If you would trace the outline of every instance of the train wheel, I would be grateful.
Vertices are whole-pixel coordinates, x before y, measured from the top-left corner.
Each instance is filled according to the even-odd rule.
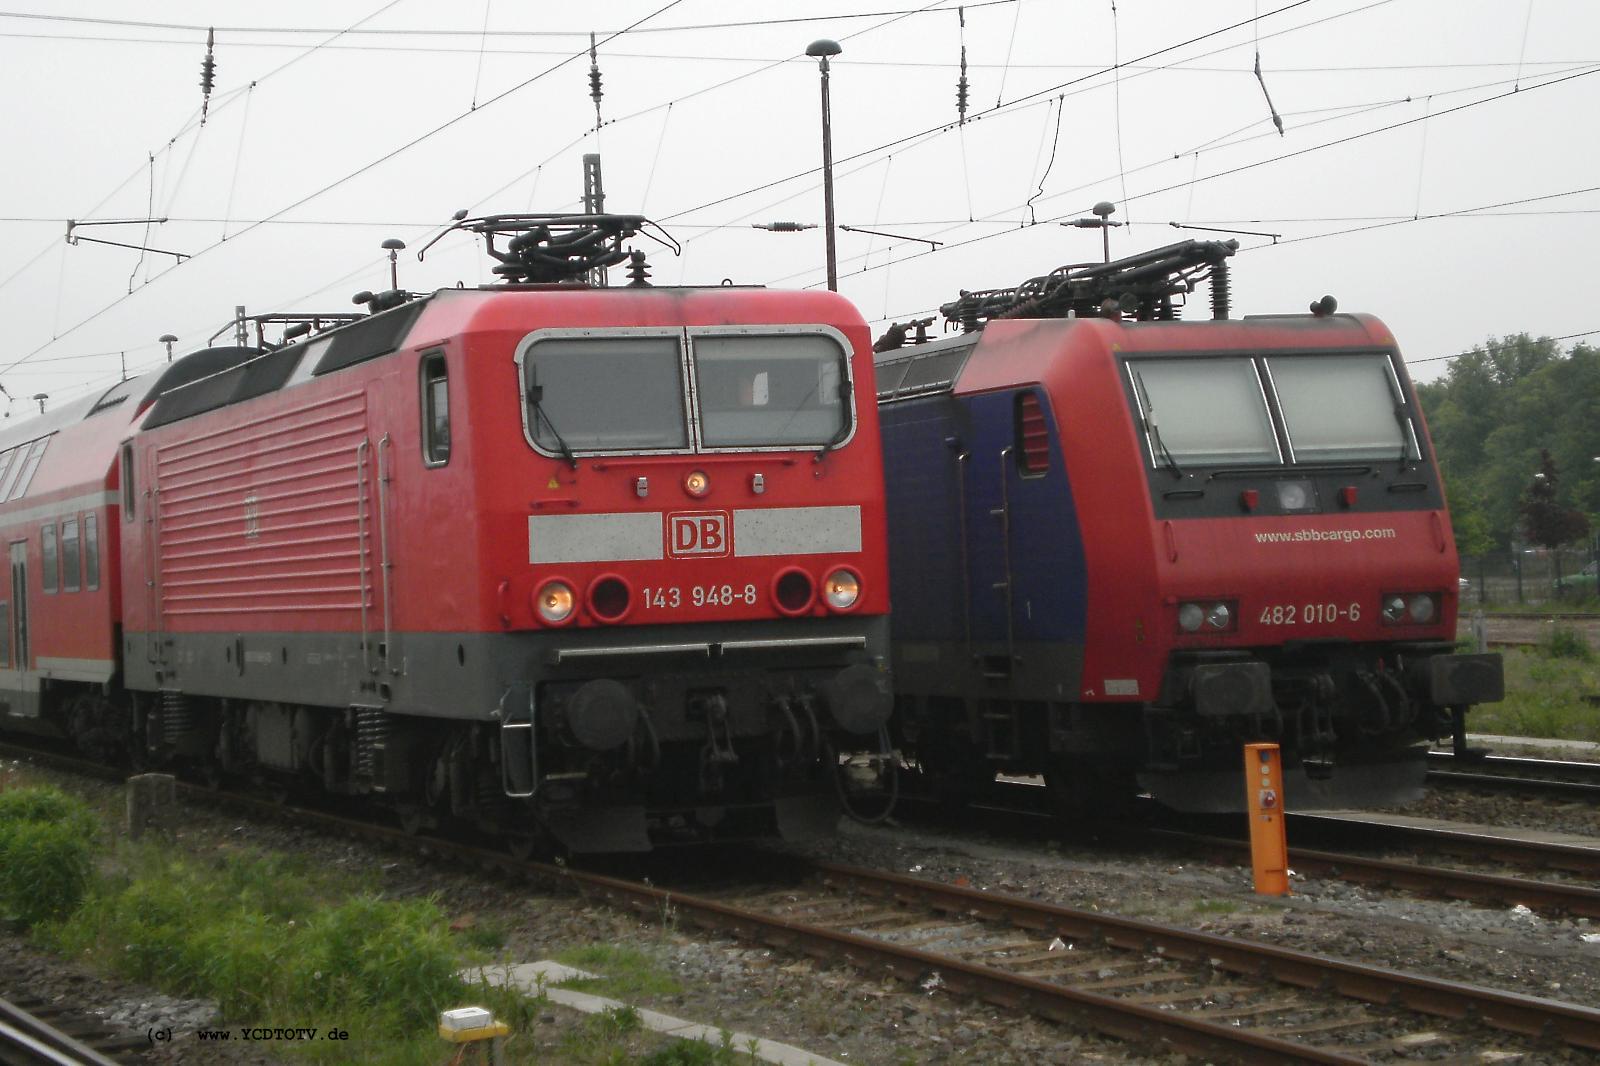
[[[409,836],[418,836],[425,830],[433,827],[435,820],[425,808],[412,804],[406,804],[398,807],[396,813],[399,826],[404,833]]]
[[[542,835],[526,833],[507,834],[504,839],[506,848],[511,857],[518,861],[527,861],[539,855],[547,848],[548,842]]]
[[[942,743],[926,744],[918,750],[917,760],[925,788],[934,796],[940,807],[949,812],[956,812],[983,798],[993,789],[995,770],[985,759],[969,750],[963,752],[950,737]]]
[[[1138,791],[1135,775],[1130,771],[1086,760],[1057,757],[1045,772],[1044,777],[1052,808],[1058,817],[1066,824],[1079,827],[1105,821],[1127,821],[1135,816]]]

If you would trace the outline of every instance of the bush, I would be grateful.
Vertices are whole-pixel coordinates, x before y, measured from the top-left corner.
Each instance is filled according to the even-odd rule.
[[[46,920],[64,918],[77,908],[87,893],[93,873],[90,845],[82,833],[67,823],[34,821],[28,822],[0,823],[0,908],[27,927]]]
[[[290,1000],[309,1007],[332,1002],[394,1012],[397,1021],[406,1025],[423,1025],[436,1020],[439,1010],[454,1004],[465,991],[457,972],[457,953],[439,909],[430,900],[388,901],[362,896],[315,915],[297,937],[288,990]]]
[[[1571,626],[1556,623],[1552,627],[1551,632],[1547,640],[1541,643],[1540,651],[1549,658],[1571,659],[1586,662],[1592,659],[1594,654],[1583,631]]]
[[[0,910],[28,927],[72,913],[88,892],[93,874],[92,845],[97,828],[96,818],[82,801],[51,787],[28,787],[0,793]]]
[[[67,826],[85,838],[94,838],[98,831],[98,822],[88,806],[80,799],[51,786],[34,786],[0,792],[0,827],[25,822],[60,824]]]

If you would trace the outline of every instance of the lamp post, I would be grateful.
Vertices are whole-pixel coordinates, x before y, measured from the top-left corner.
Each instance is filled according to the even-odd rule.
[[[178,341],[178,337],[169,333],[163,335],[159,338],[159,342],[165,345],[167,358],[168,363],[172,362],[173,352],[173,345]]]
[[[832,39],[818,39],[808,46],[806,54],[819,60],[821,91],[822,137],[827,281],[829,290],[837,292],[837,278],[835,236],[835,222],[832,177],[831,132],[829,90],[829,57],[840,54],[842,47]]]

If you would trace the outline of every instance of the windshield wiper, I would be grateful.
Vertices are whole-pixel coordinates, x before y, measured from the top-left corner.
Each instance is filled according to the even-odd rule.
[[[534,428],[534,437],[536,441],[539,436],[539,424],[541,420],[555,439],[562,457],[575,471],[578,466],[577,458],[572,450],[559,433],[542,404],[543,385],[533,384],[528,387],[526,395],[535,417]]]
[[[1399,473],[1406,473],[1409,469],[1410,420],[1406,413],[1406,406],[1403,400],[1394,404],[1393,412],[1400,429],[1402,440],[1399,459]]]
[[[842,371],[838,387],[841,415],[841,426],[832,438],[821,447],[814,457],[814,462],[820,462],[822,458],[841,444],[850,433],[853,427],[853,420],[851,416],[851,401],[852,397],[850,383],[846,372]]]
[[[1133,378],[1144,410],[1144,425],[1152,444],[1173,474],[1174,478],[1181,480],[1184,475],[1179,465],[1164,443],[1155,419],[1153,408],[1140,372],[1134,371]]]

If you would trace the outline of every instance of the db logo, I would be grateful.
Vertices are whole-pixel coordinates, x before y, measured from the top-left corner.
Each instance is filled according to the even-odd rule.
[[[732,549],[728,513],[723,511],[671,513],[667,515],[667,552],[670,557],[720,557],[729,555]]]

